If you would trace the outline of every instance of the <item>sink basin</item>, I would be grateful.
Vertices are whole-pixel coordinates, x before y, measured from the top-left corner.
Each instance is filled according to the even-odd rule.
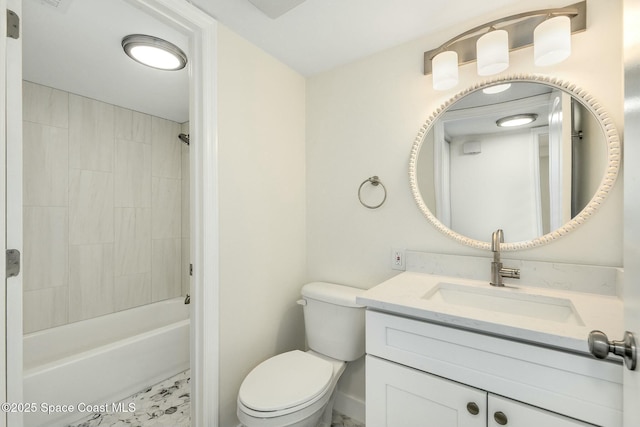
[[[571,325],[584,326],[583,322],[572,303],[569,299],[524,293],[519,293],[517,289],[507,287],[501,288],[466,286],[452,283],[440,282],[421,298],[425,300],[442,305],[458,306],[525,317]]]

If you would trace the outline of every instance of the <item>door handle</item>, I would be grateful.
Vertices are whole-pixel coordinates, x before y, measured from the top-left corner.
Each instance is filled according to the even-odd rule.
[[[595,330],[590,332],[588,339],[589,350],[593,356],[600,359],[604,359],[611,353],[623,357],[626,365],[629,370],[635,370],[637,358],[637,349],[634,336],[631,332],[627,331],[625,332],[623,341],[609,341],[607,335],[600,331]]]

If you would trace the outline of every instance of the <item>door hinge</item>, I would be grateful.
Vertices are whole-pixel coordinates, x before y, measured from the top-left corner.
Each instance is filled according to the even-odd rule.
[[[6,277],[8,278],[17,276],[20,272],[20,252],[15,249],[8,249],[6,252]]]
[[[192,276],[193,276],[193,264],[190,264],[189,271],[189,275]]]
[[[7,36],[14,39],[18,39],[20,35],[20,19],[18,15],[14,12],[10,10],[7,10]]]

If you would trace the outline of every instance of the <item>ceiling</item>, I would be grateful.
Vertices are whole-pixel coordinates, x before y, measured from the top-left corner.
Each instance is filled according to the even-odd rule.
[[[523,11],[568,5],[572,0],[495,0],[484,2],[473,0],[339,0],[306,0],[275,19],[269,18],[248,0],[185,0],[204,11],[235,32],[305,76],[311,76],[419,37],[432,35],[437,44],[452,36],[451,27],[463,30],[493,19]],[[123,36],[134,33],[150,34],[171,41],[189,54],[187,36],[150,17],[125,0],[28,0],[23,3],[23,73],[25,79],[132,109],[182,122],[188,120],[188,71],[164,72],[148,68],[134,62],[124,55],[119,45]],[[262,0],[276,2],[292,0]],[[426,51],[435,45],[426,45]]]

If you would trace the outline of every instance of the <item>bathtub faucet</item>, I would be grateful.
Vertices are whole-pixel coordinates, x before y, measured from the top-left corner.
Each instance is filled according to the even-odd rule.
[[[491,274],[490,285],[500,287],[504,286],[503,277],[518,279],[520,278],[520,270],[515,268],[503,267],[500,257],[500,244],[504,242],[504,236],[502,228],[492,232],[491,246],[491,250],[493,253],[493,260],[491,263]]]

